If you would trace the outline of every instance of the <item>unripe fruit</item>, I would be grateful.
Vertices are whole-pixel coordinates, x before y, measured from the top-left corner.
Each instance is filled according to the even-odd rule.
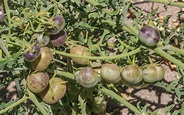
[[[102,79],[103,79],[108,82],[111,83],[116,83],[120,81],[121,79],[120,75],[120,71],[119,67],[115,64],[103,64],[101,68],[101,75]]]
[[[149,82],[153,82],[161,80],[163,78],[164,78],[165,71],[163,67],[162,66],[150,65],[150,66],[144,69],[143,72],[143,77],[144,81]]]
[[[159,42],[160,38],[160,34],[158,30],[150,26],[143,26],[140,30],[138,35],[140,40],[148,46],[154,46]]]
[[[39,94],[39,95],[44,102],[48,104],[54,104],[59,101],[63,96],[64,98],[64,96],[66,92],[66,83],[60,78],[54,77],[56,78],[53,78],[51,82],[47,88],[42,92]]]
[[[136,65],[128,65],[124,67],[122,71],[122,75],[123,79],[132,84],[136,84],[142,81],[143,77],[142,78],[142,73],[141,69],[138,69],[140,68]]]
[[[24,52],[24,56],[23,54],[25,60],[29,62],[32,62],[37,59],[40,55],[40,47],[38,45],[34,45],[36,46],[33,46],[31,50],[33,51],[29,51],[25,53]]]
[[[41,92],[48,86],[49,82],[49,77],[47,73],[45,72],[38,72],[36,73],[32,73],[32,74],[28,76],[27,81],[27,85],[28,89],[34,93],[40,93]]]
[[[53,58],[53,56],[51,50],[47,47],[42,47],[41,50],[40,55],[35,61],[31,62],[31,66],[33,70],[42,71],[46,69],[49,65],[51,62]]]
[[[73,54],[81,56],[90,56],[89,49],[83,46],[77,45],[75,46],[73,46],[70,50],[70,54]],[[75,56],[75,58],[73,57],[72,59],[75,63],[83,65],[85,65],[89,64],[89,59],[80,58],[76,58]]]
[[[76,72],[75,76],[76,74],[75,80],[76,78],[76,81],[84,87],[91,88],[89,87],[94,87],[98,82],[99,80],[98,75],[95,70],[94,71],[91,67],[87,67],[85,68],[84,68],[77,72]]]

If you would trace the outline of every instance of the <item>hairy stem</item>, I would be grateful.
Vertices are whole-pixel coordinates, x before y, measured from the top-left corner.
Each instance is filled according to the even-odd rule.
[[[123,98],[117,94],[113,92],[113,91],[108,89],[104,87],[103,86],[100,90],[105,94],[111,97],[112,97],[118,101],[123,104],[131,110],[136,114],[138,115],[142,115],[140,111],[134,106],[127,101]]]

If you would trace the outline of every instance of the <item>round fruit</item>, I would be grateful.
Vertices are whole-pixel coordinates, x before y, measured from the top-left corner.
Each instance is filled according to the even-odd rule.
[[[50,34],[54,35],[57,34],[62,30],[63,30],[63,29],[65,25],[65,18],[64,20],[63,16],[55,16],[53,19],[54,24],[55,22],[55,27],[51,29],[50,30]]]
[[[45,72],[36,72],[38,73],[34,73],[28,76],[27,81],[27,85],[28,89],[34,93],[40,93],[41,92],[48,86],[49,82],[49,77],[47,73]]]
[[[60,78],[54,77],[56,78],[53,78],[49,85],[44,91],[39,94],[39,95],[44,102],[48,104],[54,104],[59,101],[63,96],[64,98],[64,96],[66,92],[66,86],[65,81],[64,81]]]
[[[122,75],[123,79],[132,84],[136,84],[142,81],[143,77],[142,76],[142,72],[137,65],[128,65],[124,67],[122,71]]]
[[[150,65],[150,66],[144,69],[143,72],[143,77],[144,81],[149,82],[153,82],[161,80],[163,78],[164,78],[165,71],[163,67],[162,66]]]
[[[76,72],[75,76],[76,74],[75,80],[76,78],[76,81],[84,87],[91,88],[89,87],[94,87],[98,82],[99,80],[98,75],[95,70],[90,67],[85,67],[87,68],[84,68],[77,72]]]
[[[120,81],[121,79],[120,75],[120,71],[119,67],[115,64],[103,64],[101,68],[101,77],[106,81],[110,83],[116,83]]]
[[[138,35],[140,40],[148,46],[154,46],[159,42],[160,38],[160,34],[158,30],[152,27],[148,26],[144,26],[140,29],[139,34],[140,35]]]
[[[81,56],[90,56],[89,49],[83,46],[77,45],[75,46],[70,49],[70,53],[73,54]],[[73,57],[72,59],[75,63],[83,65],[85,65],[89,64],[89,59],[80,58],[74,57],[76,58]]]
[[[33,70],[42,71],[46,69],[48,67],[52,60],[53,56],[51,50],[47,47],[42,47],[41,50],[40,55],[35,61],[31,62],[31,66]]]
[[[67,37],[65,31],[61,30],[58,34],[51,36],[51,41],[50,41],[52,46],[60,46],[64,44],[66,40]]]
[[[39,34],[37,37],[37,41],[38,45],[42,47],[47,45],[48,44],[50,40],[50,36],[48,35]]]
[[[29,51],[25,53],[24,52],[24,56],[23,54],[25,60],[29,62],[31,62],[37,59],[40,55],[40,47],[38,45],[34,45],[36,46],[33,46],[31,50],[33,51]]]

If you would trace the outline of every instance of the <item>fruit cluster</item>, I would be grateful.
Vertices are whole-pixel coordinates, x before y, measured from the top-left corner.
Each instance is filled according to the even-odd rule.
[[[53,76],[55,77],[50,78],[48,74],[45,70],[47,69],[51,62],[53,58],[52,52],[49,47],[46,46],[50,43],[53,46],[58,46],[56,47],[63,45],[66,39],[66,35],[64,30],[63,30],[65,23],[65,21],[63,17],[61,16],[55,16],[53,19],[54,24],[55,22],[55,27],[51,28],[49,28],[49,34],[45,35],[41,34],[39,35],[35,34],[36,38],[37,36],[36,43],[38,43],[31,48],[28,48],[29,50],[23,54],[24,58],[30,64],[31,68],[33,71],[27,78],[27,85],[28,89],[34,93],[39,94],[40,97],[45,103],[50,104],[54,104],[64,96],[66,92],[66,86],[65,81],[58,77]]]
[[[155,82],[161,80],[164,76],[165,72],[164,68],[160,65],[157,65],[151,64],[146,67],[142,67],[142,68],[136,65],[127,65],[124,67],[119,67],[118,65],[111,63],[112,64],[106,63],[107,64],[103,64],[100,69],[94,69],[90,67],[86,67],[80,70],[75,73],[75,77],[76,81],[84,87],[90,88],[88,87],[93,87],[102,79],[109,83],[117,83],[121,81],[122,79],[127,82],[131,84],[137,84],[143,81],[149,83]],[[70,52],[70,53],[83,56],[89,56],[90,54],[87,48],[82,46],[76,46],[73,50],[73,47]],[[72,58],[73,61],[78,64],[86,65],[89,63],[89,59]]]

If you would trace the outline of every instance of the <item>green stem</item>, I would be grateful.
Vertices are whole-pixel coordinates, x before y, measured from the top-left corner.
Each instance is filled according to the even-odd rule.
[[[135,36],[138,36],[138,30],[135,29],[130,23],[125,21],[124,24]]]
[[[25,94],[22,98],[9,106],[2,110],[0,110],[0,114],[2,114],[8,111],[8,110],[13,108],[23,102],[28,98]]]
[[[53,61],[57,62],[64,65],[65,66],[68,64],[62,61],[57,59],[53,59]]]
[[[8,32],[8,38],[7,36],[6,41],[10,41],[11,29],[11,22],[10,11],[7,0],[4,0],[4,4],[6,13],[8,20],[9,31]]]
[[[9,54],[8,50],[5,45],[4,41],[1,39],[0,40],[0,47],[3,51],[7,57],[11,57],[10,52]]]
[[[164,57],[172,62],[178,66],[184,68],[184,64],[179,60],[168,54],[160,48],[158,47],[154,49],[155,52],[160,55]]]
[[[48,115],[48,113],[42,108],[41,104],[40,104],[35,96],[32,92],[28,90],[29,99],[36,105],[43,115]]]
[[[138,115],[142,115],[140,111],[134,106],[127,101],[123,98],[117,94],[113,92],[113,91],[108,89],[104,87],[103,86],[100,90],[105,94],[111,97],[112,97],[118,101],[123,104],[131,110],[136,114]]]
[[[171,45],[167,45],[167,46],[162,47],[162,49],[166,49],[167,50],[173,51],[180,54],[184,54],[184,50],[182,49],[180,49]]]
[[[22,95],[21,86],[20,88],[19,78],[17,78],[13,81],[15,81],[16,87],[17,88],[18,96],[21,97]]]
[[[56,70],[56,74],[59,75],[64,76],[70,79],[74,80],[75,78],[76,77],[72,74],[71,73],[62,71]]]
[[[138,48],[134,50],[127,53],[121,53],[120,55],[106,56],[94,57],[96,56],[92,57],[94,56],[86,56],[78,55],[70,54],[68,53],[55,50],[55,53],[61,55],[68,57],[83,58],[89,59],[92,60],[107,60],[114,59],[118,59],[133,55],[140,52],[140,48]]]
[[[183,2],[179,2],[171,0],[144,0],[146,1],[159,3],[167,5],[174,6],[182,8],[184,8],[184,3]]]

